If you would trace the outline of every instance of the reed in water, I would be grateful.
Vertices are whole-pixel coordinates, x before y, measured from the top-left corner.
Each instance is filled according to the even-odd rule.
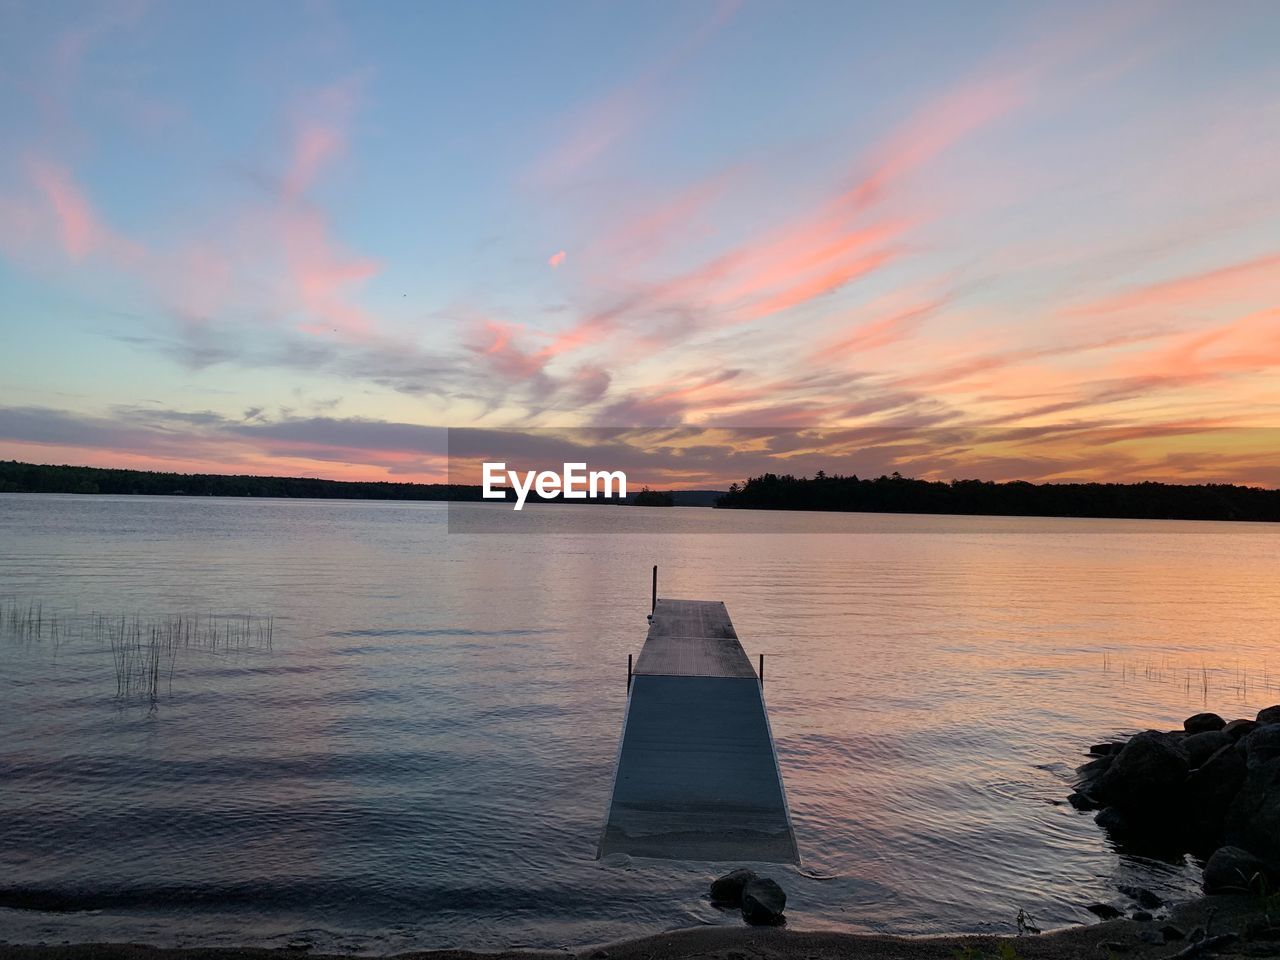
[[[211,654],[271,650],[274,639],[274,617],[244,614],[224,615],[196,615],[182,614],[157,617],[110,615],[95,611],[84,614],[47,613],[42,602],[9,600],[0,607],[0,634],[10,641],[24,643],[50,643],[56,648],[66,642],[88,643],[110,651],[116,679],[116,699],[149,702],[154,709],[164,685],[170,695],[179,651],[196,650]]]

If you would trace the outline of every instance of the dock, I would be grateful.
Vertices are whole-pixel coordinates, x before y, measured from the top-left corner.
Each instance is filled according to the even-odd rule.
[[[763,696],[763,682],[751,665],[722,601],[654,599],[651,625],[631,679],[611,799],[597,857],[618,853],[664,859],[798,863],[799,856]]]

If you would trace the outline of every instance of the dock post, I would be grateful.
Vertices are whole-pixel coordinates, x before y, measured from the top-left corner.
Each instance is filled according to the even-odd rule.
[[[656,612],[657,572],[658,568],[656,564],[652,568],[652,581],[651,604],[651,613]]]
[[[632,679],[632,673],[633,655],[629,653],[628,658],[627,685],[628,692],[630,687]]]
[[[765,661],[763,653],[759,653],[759,677],[761,684],[763,684],[765,675],[764,664]]]

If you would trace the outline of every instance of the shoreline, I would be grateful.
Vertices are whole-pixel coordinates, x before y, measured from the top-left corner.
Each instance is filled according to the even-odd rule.
[[[784,927],[718,926],[688,928],[569,950],[524,950],[474,951],[463,949],[422,950],[379,955],[312,952],[308,949],[255,947],[157,947],[135,943],[17,944],[0,942],[0,960],[279,960],[282,956],[320,960],[353,960],[374,955],[390,960],[698,960],[839,960],[854,957],[878,960],[1066,960],[1070,958],[1172,958],[1193,946],[1198,931],[1207,931],[1208,947],[1195,952],[1202,956],[1280,956],[1280,904],[1247,894],[1219,894],[1171,905],[1165,915],[1146,921],[1122,918],[1030,935],[951,934],[916,936],[790,930]],[[1185,934],[1184,939],[1165,939],[1160,931],[1172,926]],[[1235,939],[1215,945],[1215,938],[1233,934]]]

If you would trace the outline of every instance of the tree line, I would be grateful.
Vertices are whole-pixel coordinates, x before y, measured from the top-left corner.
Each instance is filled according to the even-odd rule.
[[[767,473],[736,484],[713,501],[717,508],[970,515],[1270,521],[1280,523],[1280,490],[1226,484],[1106,483],[1064,483],[994,482],[977,480],[927,481],[895,475],[866,478],[819,472],[813,478]],[[49,493],[445,501],[481,501],[480,485],[337,481],[313,478],[175,473],[0,461],[0,492]],[[647,488],[626,498],[640,505],[671,506],[681,492],[651,491]]]
[[[993,482],[977,480],[925,481],[895,474],[870,479],[819,472],[812,478],[768,473],[731,485],[729,491],[715,501],[718,508],[976,515],[1159,519],[1280,521],[1280,490],[1225,484],[1182,485],[1153,482],[1127,483],[1067,483]]]
[[[56,493],[130,495],[402,500],[407,501],[479,501],[483,499],[481,485],[343,481],[310,478],[240,475],[188,474],[94,467],[41,465],[12,461],[0,461],[0,493]],[[566,500],[561,496],[542,497],[535,492],[529,494],[529,502],[558,502],[592,504],[621,504],[637,497],[591,497],[580,500]],[[514,500],[514,492],[508,488],[506,500]]]
[[[320,479],[238,475],[187,474],[74,466],[37,465],[15,461],[0,461],[0,492],[150,495],[179,495],[233,497],[249,496],[286,498],[468,501],[481,499],[481,487],[468,485],[341,481]]]

